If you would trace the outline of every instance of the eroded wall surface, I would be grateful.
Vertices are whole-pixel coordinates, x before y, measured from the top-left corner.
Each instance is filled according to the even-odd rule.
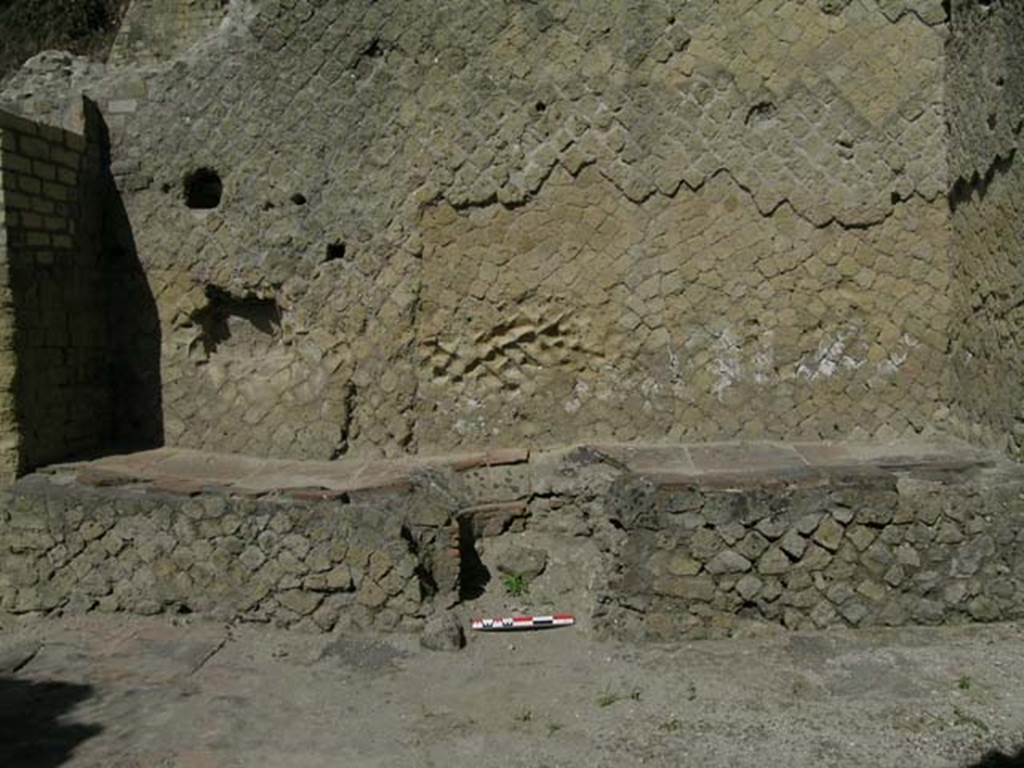
[[[130,66],[118,56],[102,77],[69,65],[12,82],[8,92],[56,115],[59,103],[46,100],[60,78],[99,101],[112,131],[113,172],[122,193],[132,244],[154,297],[160,327],[137,330],[160,349],[160,419],[167,444],[317,459],[355,452],[430,452],[471,445],[546,444],[585,439],[701,439],[735,437],[895,437],[941,427],[948,415],[949,244],[945,110],[947,14],[940,1],[613,3],[325,2],[257,0],[202,10],[208,32],[167,63]],[[217,205],[199,210],[186,206],[184,181],[197,171],[218,173],[222,188]]]
[[[1024,449],[1024,362],[1020,355],[1024,339],[1024,315],[1021,298],[1024,294],[1024,169],[1021,154],[1024,139],[1024,2],[956,4],[949,70],[949,88],[951,128],[950,159],[952,177],[956,180],[951,193],[952,247],[955,263],[953,286],[954,315],[951,358],[956,386],[956,400],[965,433],[977,440],[999,445],[1019,457]]]
[[[127,9],[110,57],[112,61],[133,64],[145,61],[166,60],[183,51],[216,28],[222,19],[229,0],[135,0]]]

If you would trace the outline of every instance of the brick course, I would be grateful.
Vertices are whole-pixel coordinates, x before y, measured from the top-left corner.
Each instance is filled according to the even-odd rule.
[[[3,191],[2,208],[3,249],[0,253],[0,268],[4,275],[5,306],[10,315],[3,346],[11,375],[4,380],[6,418],[2,423],[3,456],[0,471],[9,481],[16,473],[104,444],[111,430],[106,360],[109,354],[105,324],[105,292],[98,236],[100,217],[98,148],[69,133],[0,111],[0,187]]]

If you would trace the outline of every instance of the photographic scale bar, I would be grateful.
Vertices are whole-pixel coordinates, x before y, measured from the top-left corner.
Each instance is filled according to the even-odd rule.
[[[523,616],[475,619],[471,623],[471,628],[475,630],[488,631],[504,631],[534,629],[556,627],[572,626],[575,622],[574,616],[567,614],[556,614],[543,616]]]

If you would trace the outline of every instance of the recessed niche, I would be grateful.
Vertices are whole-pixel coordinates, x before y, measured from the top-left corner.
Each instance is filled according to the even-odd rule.
[[[290,201],[294,204],[298,206],[302,206],[307,203],[307,199],[304,194],[299,193],[295,193],[290,197]]]
[[[244,350],[246,354],[268,347],[278,336],[282,321],[282,311],[274,298],[261,297],[250,293],[237,294],[215,285],[208,285],[206,289],[207,305],[192,315],[201,330],[200,339],[207,353],[212,355],[225,345],[236,350]]]
[[[184,182],[184,196],[187,207],[191,209],[204,210],[214,209],[218,207],[221,201],[223,190],[222,182],[218,173],[213,169],[204,167],[196,170],[186,176]]]
[[[327,245],[324,262],[334,261],[344,259],[346,255],[346,243],[338,241]]]

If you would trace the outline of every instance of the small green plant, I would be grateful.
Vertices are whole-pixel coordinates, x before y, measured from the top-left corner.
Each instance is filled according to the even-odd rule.
[[[504,579],[503,584],[507,594],[513,597],[521,597],[529,592],[529,587],[528,582],[525,576],[521,574],[511,574]]]
[[[660,724],[659,729],[664,732],[669,733],[673,733],[679,730],[682,726],[681,721],[677,718],[672,718]]]
[[[969,725],[984,733],[989,733],[990,729],[988,725],[979,718],[959,707],[954,707],[954,724],[960,726],[965,725]]]
[[[609,686],[597,697],[597,706],[604,708],[610,706],[626,698],[635,701],[640,701],[641,695],[640,689],[632,689],[629,693],[625,694],[614,690]]]
[[[961,675],[957,682],[957,686],[960,690],[965,691],[969,690],[972,685],[972,681],[970,677],[966,675]]]
[[[514,720],[518,722],[525,723],[532,721],[533,717],[532,711],[528,709],[522,709],[514,715]]]
[[[547,725],[548,736],[552,736],[562,729],[563,725],[559,723],[554,722],[550,722]]]

